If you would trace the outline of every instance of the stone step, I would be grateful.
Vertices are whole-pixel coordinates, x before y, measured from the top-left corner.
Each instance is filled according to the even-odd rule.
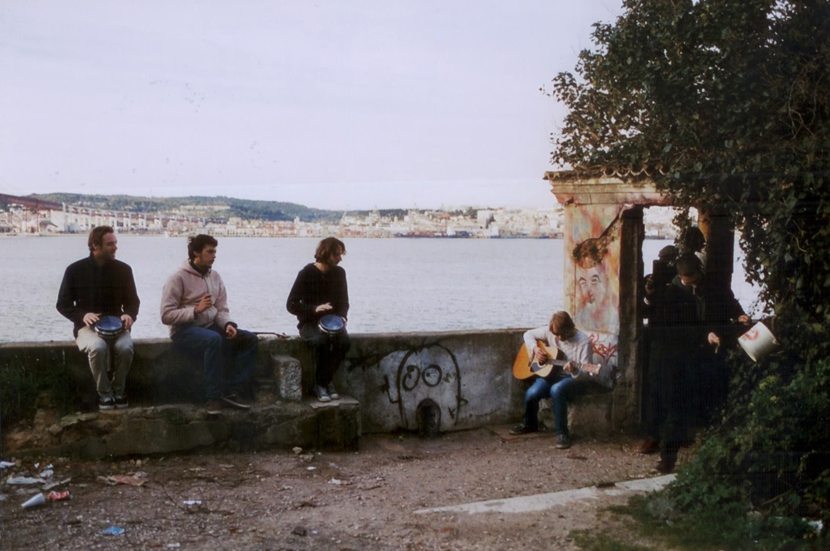
[[[4,435],[5,444],[4,455],[20,457],[34,455],[63,456],[93,459],[141,455],[178,453],[202,449],[224,449],[232,451],[252,451],[268,449],[301,447],[307,449],[338,451],[357,449],[360,432],[360,406],[356,399],[345,396],[325,405],[309,398],[300,402],[281,402],[254,405],[250,410],[224,409],[220,415],[208,415],[203,407],[190,404],[177,404],[149,407],[137,407],[93,413],[68,415],[48,426],[35,424],[33,428],[16,430]]]

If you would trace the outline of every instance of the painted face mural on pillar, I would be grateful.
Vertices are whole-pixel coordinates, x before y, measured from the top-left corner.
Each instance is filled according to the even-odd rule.
[[[584,269],[577,266],[576,270],[579,288],[579,302],[580,308],[587,308],[591,309],[595,308],[603,303],[605,295],[605,287],[607,283],[602,264],[588,269]]]
[[[457,422],[460,410],[467,402],[461,395],[461,375],[457,361],[451,351],[440,345],[432,345],[407,351],[396,367],[396,372],[385,374],[387,392],[391,403],[398,405],[400,425],[404,428],[419,431],[430,434],[445,430]]]
[[[616,310],[619,282],[615,269],[608,266],[618,266],[618,258],[612,250],[611,245],[616,239],[615,221],[611,223],[599,237],[587,239],[577,244],[573,251],[576,304],[574,320],[577,326],[586,329],[616,333],[618,326],[618,316]]]

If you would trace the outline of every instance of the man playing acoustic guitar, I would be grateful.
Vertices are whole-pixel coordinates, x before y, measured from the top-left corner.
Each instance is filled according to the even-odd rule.
[[[567,419],[569,402],[578,395],[581,380],[590,380],[599,375],[599,366],[588,364],[592,359],[592,346],[588,335],[578,330],[569,314],[563,310],[553,315],[548,325],[527,331],[523,336],[529,355],[529,361],[540,368],[535,369],[531,368],[532,372],[547,373],[547,376],[537,378],[526,392],[524,400],[525,408],[523,423],[515,426],[508,432],[512,435],[520,435],[539,431],[538,412],[539,401],[547,396],[551,397],[555,421],[556,439],[555,448],[564,449],[571,447]],[[551,355],[556,353],[556,349],[561,351],[567,361],[561,369],[548,369],[541,367],[550,360],[555,360]],[[546,352],[545,345],[550,347],[551,352]]]

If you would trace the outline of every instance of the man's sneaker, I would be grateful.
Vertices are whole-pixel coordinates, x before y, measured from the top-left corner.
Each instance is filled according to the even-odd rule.
[[[103,411],[106,410],[113,410],[116,406],[116,402],[112,396],[99,396],[99,410]]]
[[[565,434],[559,434],[556,436],[555,449],[565,449],[570,448],[571,444],[569,436]]]
[[[128,408],[129,404],[126,395],[120,394],[122,395],[115,395],[114,400],[115,408],[120,409]]]
[[[317,398],[321,402],[330,402],[331,398],[326,389],[319,385],[314,386],[314,392]]]
[[[250,409],[251,405],[243,398],[237,394],[230,394],[223,396],[221,400],[225,403],[235,408],[245,410]]]
[[[537,432],[537,429],[534,429],[524,424],[519,424],[512,427],[509,431],[509,435],[522,435]]]
[[[333,384],[333,382],[330,382],[327,386],[326,388],[327,392],[332,400],[339,400],[340,396]]]
[[[208,415],[217,415],[221,414],[223,408],[221,399],[212,398],[208,398],[206,402],[206,411]]]

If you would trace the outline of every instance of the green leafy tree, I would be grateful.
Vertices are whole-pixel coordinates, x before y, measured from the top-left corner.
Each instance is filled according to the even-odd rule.
[[[681,474],[674,492],[678,505],[691,509],[741,501],[793,513],[827,514],[830,489],[830,311],[830,76],[830,1],[820,0],[626,0],[623,14],[612,24],[595,24],[593,50],[582,52],[574,72],[557,75],[551,93],[570,110],[554,140],[553,165],[585,173],[648,169],[658,188],[672,196],[675,205],[729,213],[741,233],[748,278],[762,288],[761,302],[775,314],[774,327],[785,349],[758,366],[733,356],[733,393],[725,421],[702,449],[693,464]]]

